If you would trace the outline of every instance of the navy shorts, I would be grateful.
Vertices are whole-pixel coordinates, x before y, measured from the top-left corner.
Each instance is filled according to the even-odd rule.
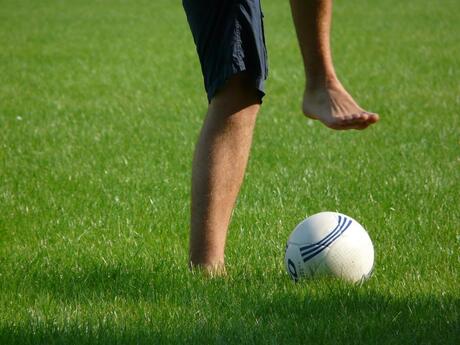
[[[264,82],[268,74],[266,49],[263,26],[263,15],[261,9],[260,0],[183,0],[183,4],[196,46],[203,75],[205,88],[209,102],[231,76],[244,71],[249,74],[254,82],[254,86],[260,91],[261,99],[264,94]]]

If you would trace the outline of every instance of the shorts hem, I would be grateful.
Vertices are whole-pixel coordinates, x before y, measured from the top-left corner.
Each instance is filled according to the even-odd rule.
[[[225,74],[220,78],[217,79],[210,87],[207,93],[208,103],[211,103],[211,100],[215,97],[217,93],[227,82],[230,78],[240,73],[247,72],[253,82],[253,85],[257,90],[259,94],[260,103],[262,103],[262,100],[265,95],[265,77],[259,75],[255,75],[250,72],[247,68],[239,66],[241,67],[234,69],[230,72]]]

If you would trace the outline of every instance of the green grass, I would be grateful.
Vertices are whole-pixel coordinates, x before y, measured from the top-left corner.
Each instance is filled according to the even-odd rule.
[[[265,24],[270,61],[270,77],[263,109],[258,121],[250,163],[230,229],[227,254],[229,277],[210,280],[190,273],[186,268],[187,254],[191,155],[206,105],[198,61],[180,2],[167,0],[144,1],[0,1],[0,344],[228,344],[303,344],[307,343],[416,344],[460,344],[459,309],[459,275],[460,61],[459,57],[460,7],[457,1],[337,1],[334,10],[333,45],[338,74],[362,105],[381,114],[381,123],[364,132],[335,132],[305,119],[298,110],[304,77],[287,1],[264,0]],[[376,250],[375,275],[361,287],[328,280],[292,283],[283,269],[283,248],[289,233],[303,217],[324,210],[338,210],[359,220],[371,234]]]

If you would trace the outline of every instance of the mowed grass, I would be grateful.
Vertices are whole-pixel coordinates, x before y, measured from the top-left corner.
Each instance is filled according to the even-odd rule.
[[[0,1],[0,344],[328,344],[460,344],[459,228],[460,102],[460,7],[457,1],[335,1],[333,43],[336,66],[341,79],[363,106],[381,114],[381,123],[363,132],[334,132],[301,116],[299,105],[304,82],[302,68],[287,1],[264,0],[265,24],[270,61],[270,77],[245,181],[238,200],[230,230],[227,251],[228,277],[210,280],[187,270],[187,256],[191,157],[206,106],[198,60],[180,2],[167,0],[144,1]],[[295,225],[306,216],[325,210],[337,210],[358,219],[369,232],[377,252],[374,276],[360,287],[331,280],[291,282],[283,268],[284,243]]]

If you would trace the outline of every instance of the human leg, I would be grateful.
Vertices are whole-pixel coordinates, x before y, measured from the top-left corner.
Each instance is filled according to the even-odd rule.
[[[307,117],[319,120],[329,127],[335,129],[363,129],[379,120],[379,115],[364,110],[357,104],[338,79],[333,64],[330,46],[330,32],[332,12],[332,0],[290,0],[292,14],[303,59],[307,83],[304,94],[303,105],[303,111]]]
[[[193,161],[192,175],[190,247],[189,263],[191,267],[200,267],[213,273],[223,268],[226,236],[234,204],[242,182],[252,139],[252,134],[256,118],[264,92],[264,81],[267,75],[266,53],[262,25],[262,14],[259,0],[235,1],[231,0],[211,1],[182,0],[197,50],[209,103],[207,114],[197,143]]]
[[[196,147],[193,163],[192,180],[191,219],[190,246],[190,264],[212,272],[222,270],[224,263],[224,251],[227,231],[233,209],[243,178],[248,159],[257,112],[260,107],[260,95],[247,74],[242,73],[232,77],[211,101]]]

